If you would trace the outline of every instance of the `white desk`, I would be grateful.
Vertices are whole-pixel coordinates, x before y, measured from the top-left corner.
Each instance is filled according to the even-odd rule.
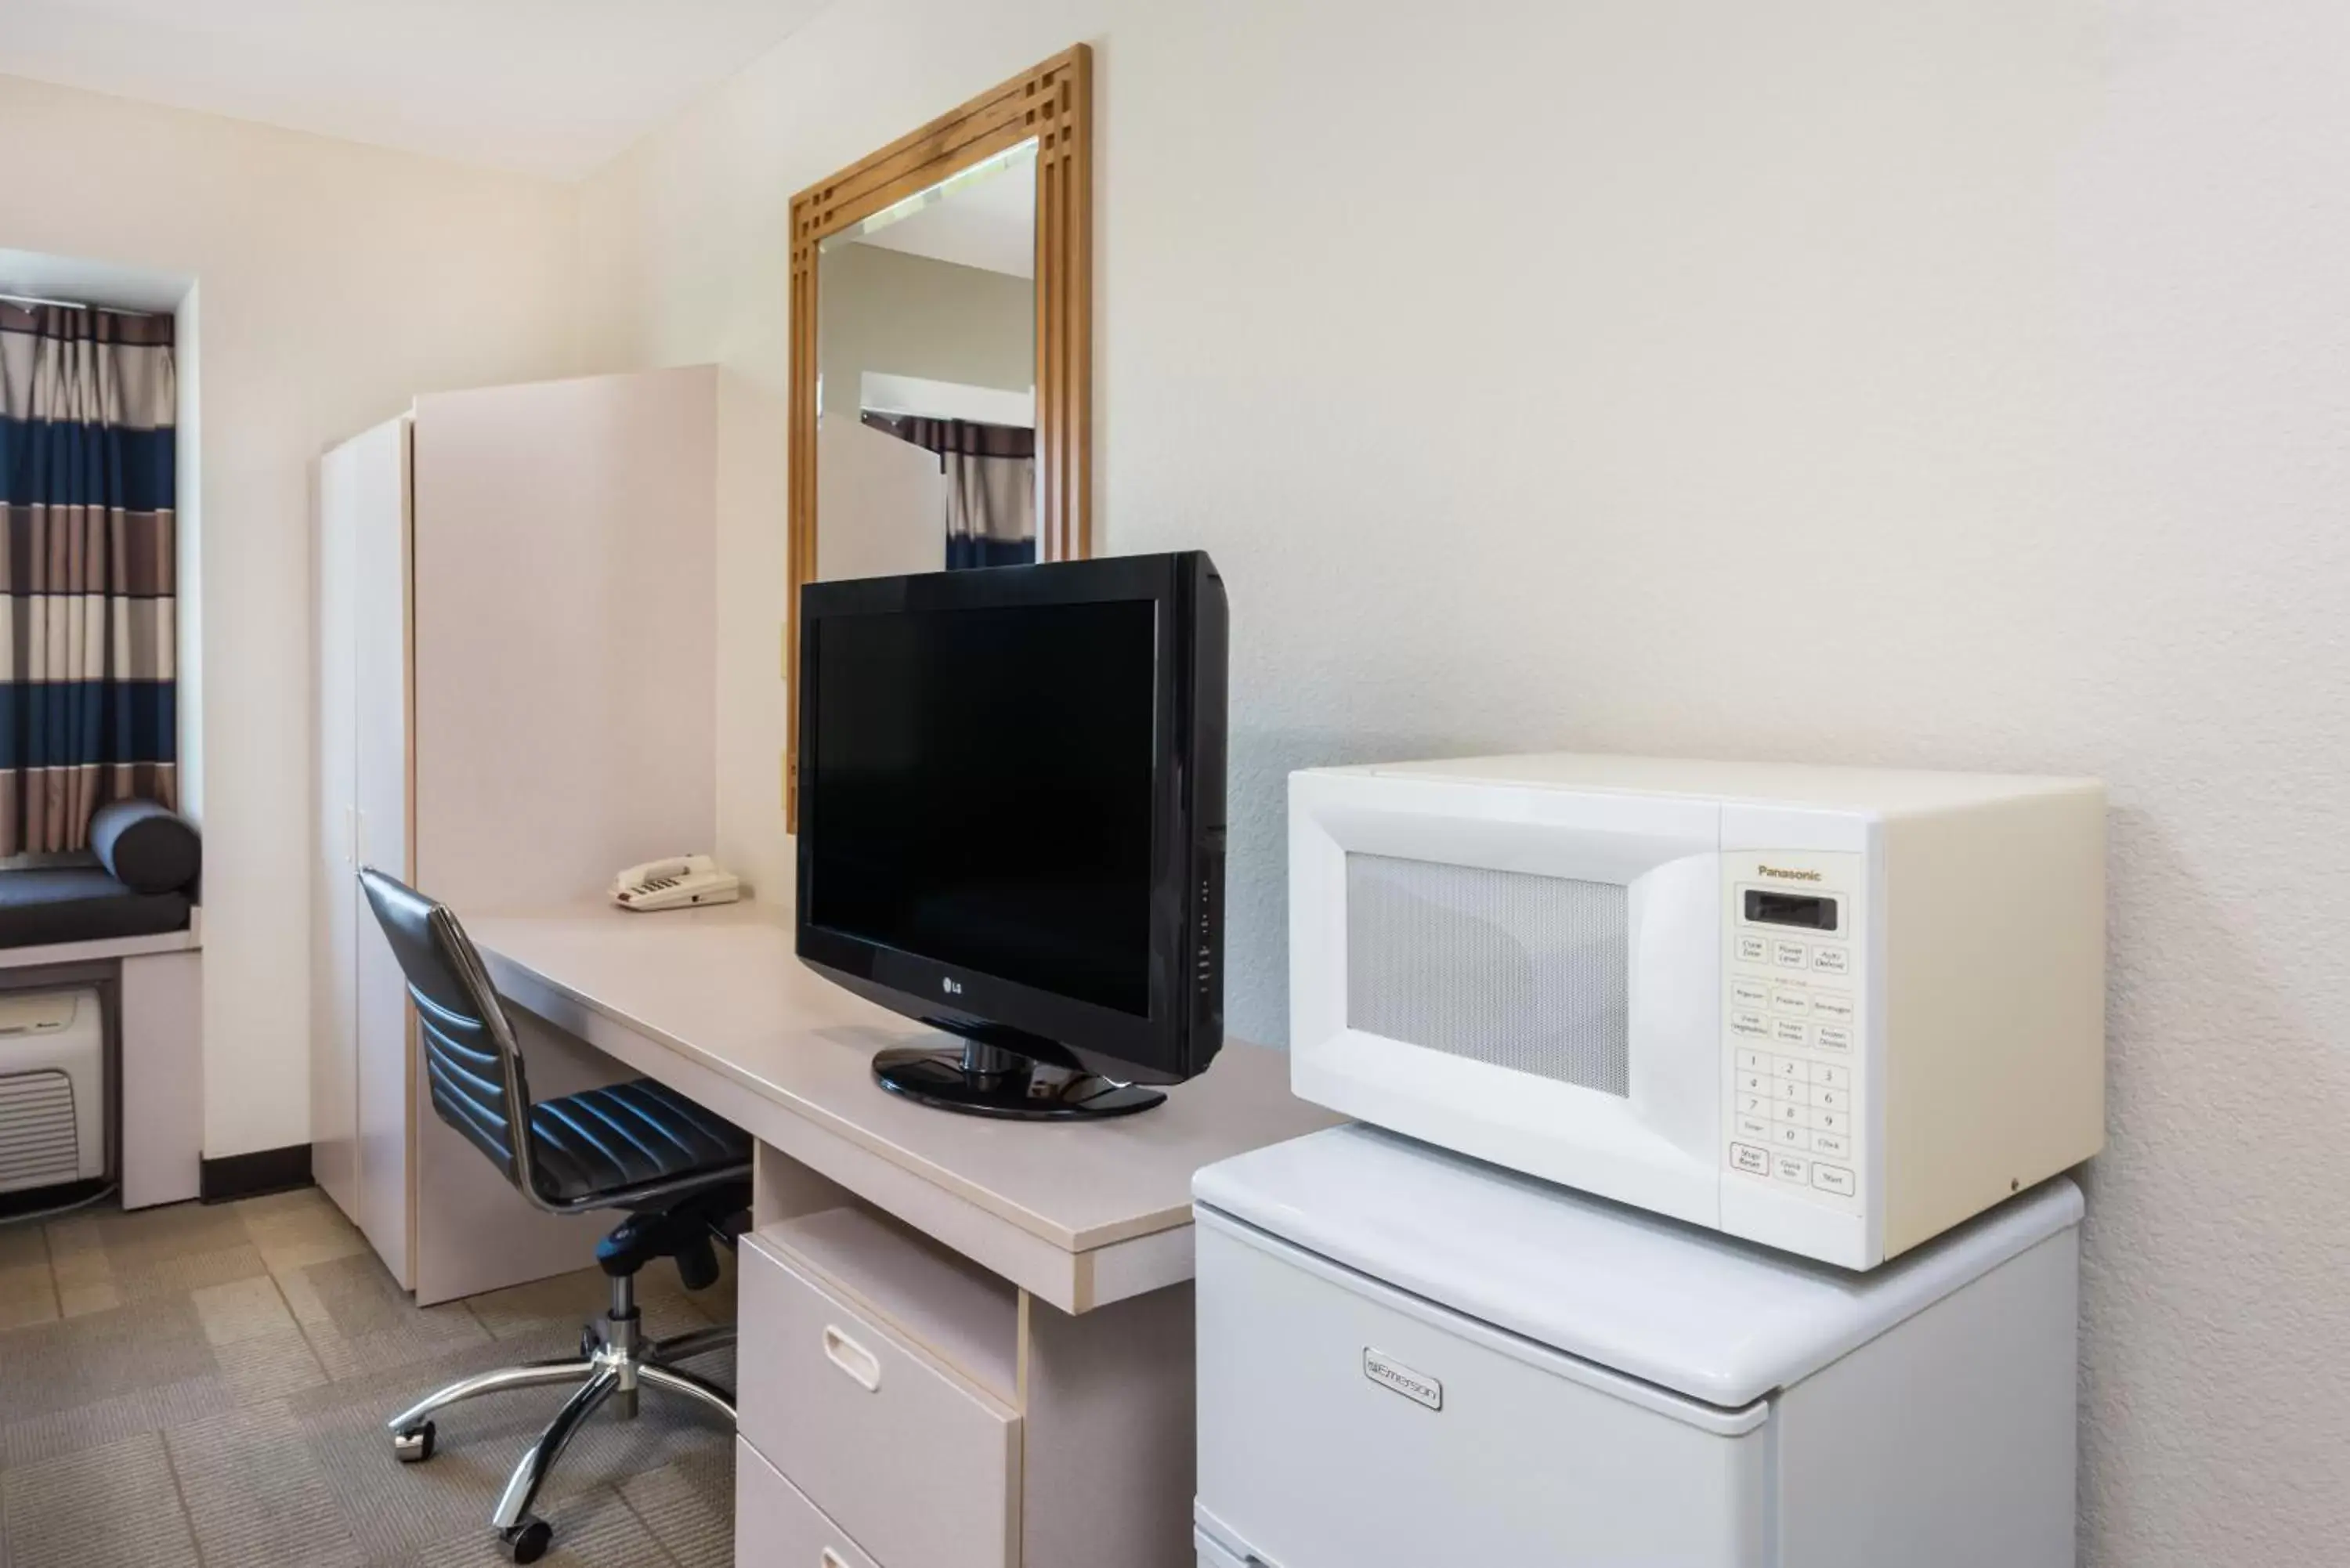
[[[1188,1568],[1193,1454],[1191,1178],[1203,1165],[1342,1120],[1292,1097],[1280,1053],[1230,1042],[1209,1071],[1146,1113],[1092,1124],[1007,1122],[947,1113],[887,1094],[869,1076],[874,1051],[926,1037],[921,1026],[852,996],[801,964],[781,914],[750,902],[712,909],[636,915],[602,905],[502,914],[462,913],[499,990],[510,1002],[733,1120],[757,1140],[754,1224],[742,1253],[737,1563],[877,1564],[880,1568]],[[832,1337],[840,1324],[876,1350],[873,1389],[840,1377]]]
[[[876,1050],[937,1035],[842,990],[796,959],[790,927],[765,906],[751,901],[711,909],[637,914],[601,905],[464,919],[502,995],[727,1116],[760,1141],[1059,1307],[1075,1313],[1191,1278],[1191,1175],[1205,1164],[1333,1125],[1343,1118],[1293,1098],[1282,1053],[1230,1042],[1206,1075],[1170,1090],[1166,1106],[1096,1124],[1007,1122],[943,1112],[881,1091],[868,1072]]]

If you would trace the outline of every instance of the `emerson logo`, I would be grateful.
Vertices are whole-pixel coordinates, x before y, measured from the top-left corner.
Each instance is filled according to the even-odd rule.
[[[1363,1371],[1367,1378],[1431,1410],[1441,1410],[1443,1389],[1440,1381],[1409,1368],[1366,1345],[1362,1354]]]
[[[1817,870],[1778,868],[1763,864],[1758,866],[1758,873],[1762,876],[1778,879],[1816,882],[1823,880],[1823,873]]]

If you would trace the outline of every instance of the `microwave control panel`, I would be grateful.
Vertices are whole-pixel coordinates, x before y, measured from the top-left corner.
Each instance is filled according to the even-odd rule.
[[[1725,851],[1722,1044],[1729,1096],[1722,1122],[1722,1165],[1727,1173],[1848,1213],[1861,1210],[1864,1183],[1864,1028],[1863,856],[1846,853]]]

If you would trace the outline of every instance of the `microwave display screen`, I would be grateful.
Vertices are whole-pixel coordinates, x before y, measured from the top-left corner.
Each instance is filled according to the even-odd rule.
[[[1838,903],[1835,898],[1752,889],[1743,891],[1743,917],[1749,921],[1833,932],[1838,929]]]

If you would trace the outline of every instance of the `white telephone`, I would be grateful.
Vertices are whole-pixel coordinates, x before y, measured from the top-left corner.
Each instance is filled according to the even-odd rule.
[[[740,896],[739,877],[719,867],[712,857],[702,855],[689,856],[649,862],[622,871],[615,879],[609,892],[614,903],[625,909],[645,911],[734,902]]]

